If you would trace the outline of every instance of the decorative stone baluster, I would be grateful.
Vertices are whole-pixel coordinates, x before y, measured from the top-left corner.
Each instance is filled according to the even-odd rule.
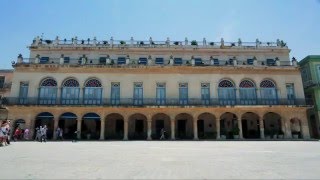
[[[170,40],[168,36],[166,42],[167,46],[170,46]]]
[[[153,44],[152,37],[150,37],[149,40],[149,45],[151,46]]]
[[[86,56],[84,54],[83,57],[81,59],[81,64],[84,65],[86,64]]]
[[[297,67],[297,61],[294,56],[292,59],[292,65],[295,67]]]
[[[275,61],[276,66],[280,66],[280,61],[278,57],[277,58],[276,56]]]
[[[153,65],[153,63],[151,55],[149,55],[148,58],[148,65]]]
[[[173,56],[171,54],[169,61],[169,65],[173,65],[174,63]]]
[[[106,60],[106,64],[110,64],[111,62],[110,57],[111,56],[107,55]]]
[[[23,59],[22,54],[19,54],[17,58],[17,62],[19,63],[23,63]]]
[[[236,57],[233,57],[233,65],[236,66],[238,65]]]
[[[127,55],[126,60],[126,64],[127,66],[130,62],[130,58],[129,55]]]
[[[134,40],[132,36],[130,40],[130,45],[133,46],[134,44]]]
[[[210,56],[210,65],[214,65],[214,60],[212,56]]]
[[[112,36],[110,39],[110,43],[112,47],[113,46],[114,40]]]
[[[191,65],[194,66],[195,66],[195,60],[193,55],[191,58]]]
[[[221,47],[224,47],[224,40],[225,39],[221,38]]]
[[[59,43],[59,36],[56,36],[54,43],[54,45],[58,45]]]
[[[260,42],[258,38],[256,40],[256,46],[257,48],[260,44]]]
[[[185,45],[188,45],[188,40],[186,36],[185,41]]]
[[[76,35],[74,39],[74,44],[75,44],[79,43],[77,42],[78,40]]]
[[[38,35],[35,40],[35,45],[39,45],[40,41],[40,37]]]
[[[258,65],[258,62],[256,57],[254,55],[253,60],[253,65],[256,66]]]
[[[96,46],[97,42],[97,40],[95,36],[93,40],[93,45]]]
[[[64,54],[61,54],[60,61],[61,66],[63,63],[64,65]]]
[[[206,38],[203,38],[203,46],[206,46],[207,45],[206,40]]]
[[[38,64],[39,64],[40,60],[40,55],[38,53],[35,58],[35,63]]]
[[[240,38],[238,40],[238,46],[242,46],[242,42]]]

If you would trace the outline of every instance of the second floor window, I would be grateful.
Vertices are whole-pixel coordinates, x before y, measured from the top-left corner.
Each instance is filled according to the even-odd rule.
[[[39,104],[56,104],[57,96],[57,83],[54,79],[50,78],[48,78],[44,80],[40,83],[39,92]]]
[[[202,65],[202,59],[200,58],[195,58],[195,65]]]
[[[278,104],[277,93],[276,87],[274,82],[270,80],[263,80],[260,84],[260,89],[261,103],[267,105],[269,105]]]
[[[40,63],[48,63],[49,61],[49,57],[41,57],[40,59]]]
[[[120,83],[118,82],[112,82],[111,85],[111,105],[119,105],[120,103]]]
[[[19,96],[19,104],[26,104],[27,102],[28,93],[28,89],[29,85],[28,82],[22,82],[20,83]]]
[[[62,87],[61,102],[63,104],[77,104],[79,103],[79,99],[80,89],[78,81],[74,79],[68,79],[63,83]]]
[[[202,104],[207,105],[211,104],[210,103],[210,84],[208,83],[201,83],[201,96]]]
[[[236,100],[236,90],[234,84],[234,83],[229,80],[223,80],[219,82],[218,89],[219,103],[222,105],[234,105]]]
[[[157,83],[156,92],[156,101],[157,105],[165,105],[166,101],[166,84],[164,83]]]
[[[106,64],[106,61],[107,57],[100,57],[99,60],[99,64]]]
[[[288,104],[292,104],[293,106],[295,99],[294,84],[292,83],[288,83],[287,85],[286,83],[287,95]]]
[[[64,63],[66,64],[70,63],[70,57],[64,57]]]
[[[136,105],[143,105],[143,83],[141,82],[135,82],[134,85],[133,101],[133,104]]]
[[[102,100],[102,85],[100,81],[96,79],[90,79],[85,83],[84,94],[83,99],[84,97],[84,104],[92,104],[94,105],[101,104]]]
[[[188,103],[188,83],[179,83],[179,104],[182,105],[187,105]]]
[[[257,103],[256,100],[257,100],[256,89],[255,84],[250,80],[242,80],[239,86],[240,102],[240,104],[245,105],[253,105]]]

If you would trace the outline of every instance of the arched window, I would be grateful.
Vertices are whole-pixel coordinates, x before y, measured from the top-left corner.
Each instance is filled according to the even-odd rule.
[[[270,80],[266,79],[268,80],[263,80],[260,84],[260,88],[261,100],[262,104],[267,105],[278,104],[277,92],[275,84],[272,80]]]
[[[50,78],[46,78],[40,83],[39,92],[39,104],[56,104],[57,92],[57,83],[54,79]]]
[[[102,85],[100,81],[96,79],[88,79],[90,80],[86,81],[84,89],[84,104],[101,104],[102,100]]]
[[[73,79],[68,79],[65,81],[64,82],[62,86],[62,96],[61,94],[62,99],[62,101],[61,99],[62,104],[79,104],[79,91],[80,93],[79,83],[78,81],[72,78]]]
[[[234,86],[234,83],[229,80],[224,79],[219,82],[218,87],[219,103],[222,105],[234,105],[236,101],[236,90]]]
[[[250,80],[242,80],[239,85],[239,86],[240,104],[245,105],[255,105],[257,102],[256,90],[254,82]]]

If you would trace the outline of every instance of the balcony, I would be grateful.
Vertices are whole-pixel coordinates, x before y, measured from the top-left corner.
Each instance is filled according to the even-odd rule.
[[[1,84],[0,87],[0,91],[7,90],[7,89],[11,89],[12,83],[13,82],[6,82],[8,83]]]
[[[279,105],[296,106],[300,106],[313,105],[312,102],[307,99],[247,99],[219,99],[215,98],[207,99],[194,98],[190,98],[186,100],[181,100],[177,98],[158,99],[154,98],[145,98],[140,100],[138,104],[135,99],[130,98],[112,99],[66,99],[60,100],[62,99],[40,98],[42,99],[34,98],[23,98],[11,97],[7,97],[2,99],[2,103],[5,105],[29,105],[50,106],[54,106],[58,105],[65,106],[116,106],[135,107],[158,106],[177,106],[181,107],[196,106],[204,107],[209,106],[257,106],[261,105],[266,106]]]
[[[53,40],[47,39],[45,40],[37,36],[29,47],[30,49],[43,48],[68,48],[72,47],[95,48],[179,48],[202,49],[215,49],[219,48],[226,49],[273,49],[288,49],[285,43],[281,40],[277,40],[277,42],[260,42],[257,38],[255,42],[243,42],[239,38],[237,42],[225,42],[223,38],[221,38],[221,41],[208,41],[204,37],[202,41],[191,40],[191,41],[186,38],[184,41],[175,40],[173,41],[168,38],[164,41],[154,41],[150,36],[149,40],[134,40],[131,36],[131,40],[116,40],[111,37],[110,40],[97,40],[96,38],[90,39],[79,39],[75,37],[71,39],[64,39],[62,40],[57,37]]]
[[[141,59],[132,59],[128,58],[124,60],[122,59],[105,59],[105,61],[101,61],[101,59],[79,58],[69,58],[66,63],[63,58],[50,58],[45,61],[40,61],[40,58],[27,58],[19,59],[18,57],[17,63],[13,63],[13,67],[22,66],[37,65],[41,66],[42,65],[46,67],[52,65],[56,66],[73,67],[87,66],[88,67],[104,67],[115,68],[130,67],[134,68],[150,66],[156,67],[165,66],[188,66],[211,67],[215,66],[217,67],[221,66],[238,67],[281,67],[294,67],[297,65],[293,62],[289,61],[278,61],[272,64],[268,64],[266,60],[256,60],[248,63],[248,60],[229,60],[207,59],[179,59],[179,62],[172,58],[168,59],[162,59],[161,63],[157,62],[157,58],[149,58],[143,61]]]

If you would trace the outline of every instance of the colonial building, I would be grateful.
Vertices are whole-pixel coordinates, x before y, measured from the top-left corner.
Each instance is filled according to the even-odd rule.
[[[308,111],[308,115],[310,131],[311,136],[315,138],[319,138],[319,131],[320,125],[319,127],[320,107],[320,56],[318,55],[309,55],[300,61],[299,64],[301,68],[301,72],[303,83],[305,94],[307,98],[312,100],[312,104],[314,104],[313,108],[309,109]]]
[[[99,41],[95,39],[79,40],[75,37],[70,40],[63,39],[46,40],[36,37],[29,47],[30,51],[29,59],[19,55],[17,62],[13,64],[14,74],[11,96],[7,99],[10,119],[20,122],[25,122],[25,127],[30,129],[34,134],[34,129],[41,125],[47,125],[49,129],[49,137],[56,138],[54,130],[60,127],[64,129],[64,137],[69,138],[76,129],[80,139],[121,139],[125,140],[142,139],[159,139],[162,129],[165,130],[166,139],[211,139],[238,138],[242,139],[287,138],[302,138],[306,139],[310,137],[306,112],[308,108],[305,103],[305,99],[300,72],[295,59],[291,62],[289,58],[290,50],[283,41],[262,43],[258,39],[252,43],[242,42],[239,38],[238,42],[225,42],[222,38],[220,42],[194,41],[171,41],[168,37],[167,41],[155,41],[151,38],[147,41],[137,41],[132,38],[128,41],[109,40]]]
[[[10,96],[11,85],[12,85],[13,70],[5,69],[1,69],[0,72],[0,124],[1,122],[1,121],[6,120],[8,116],[8,112],[6,108],[3,104],[3,103],[7,103],[5,101],[6,99],[4,98]]]

